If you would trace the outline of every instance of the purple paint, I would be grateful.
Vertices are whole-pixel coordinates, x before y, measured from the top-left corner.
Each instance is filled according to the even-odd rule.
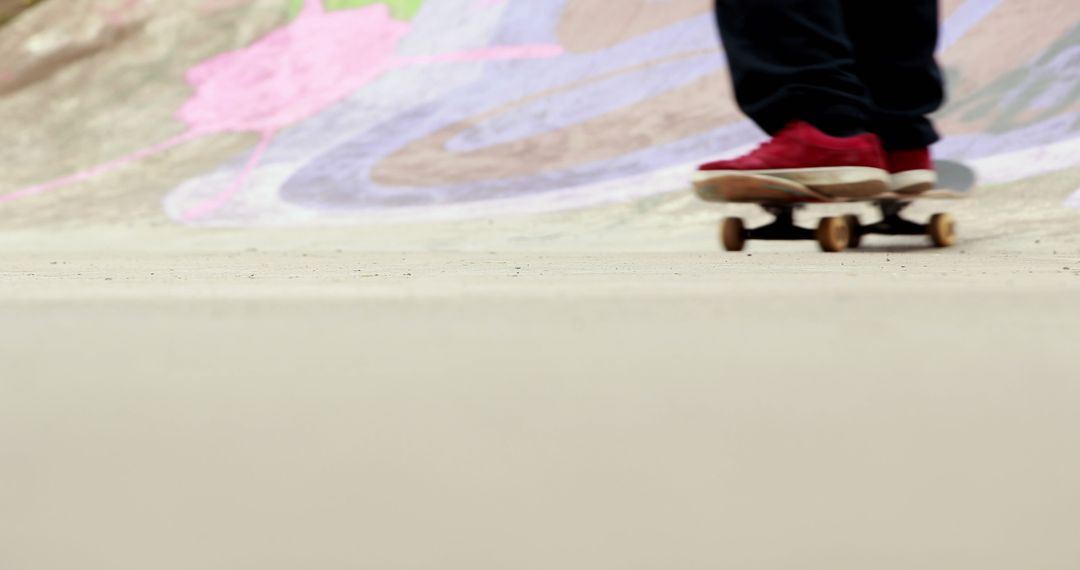
[[[449,203],[478,203],[537,194],[553,195],[568,189],[581,189],[619,179],[625,179],[698,160],[742,145],[760,136],[744,122],[717,126],[698,135],[664,144],[654,144],[604,160],[510,178],[486,177],[453,184],[419,187],[385,186],[372,179],[371,172],[386,157],[414,141],[457,122],[473,125],[450,142],[445,157],[449,165],[455,152],[468,152],[562,130],[647,100],[724,70],[711,15],[705,14],[623,41],[603,50],[568,54],[555,60],[503,62],[485,66],[484,75],[429,104],[403,110],[374,126],[366,125],[349,140],[311,160],[285,182],[279,194],[288,204],[337,212],[344,210],[363,211],[423,207],[443,207]],[[523,37],[539,43],[551,42],[565,13],[564,1],[542,3],[518,2],[506,5],[494,43]],[[512,108],[514,113],[490,115],[494,110]],[[636,125],[627,124],[627,132],[634,132]]]

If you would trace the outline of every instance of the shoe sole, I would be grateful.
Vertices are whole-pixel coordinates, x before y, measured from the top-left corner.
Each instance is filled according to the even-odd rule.
[[[695,182],[703,183],[732,176],[761,175],[781,178],[801,184],[809,189],[835,199],[858,199],[888,193],[891,188],[891,176],[886,170],[868,167],[824,167],[822,168],[758,170],[754,171],[699,171],[695,177]]]
[[[938,180],[936,172],[932,170],[912,170],[893,174],[891,177],[891,185],[892,191],[898,194],[909,195],[921,194],[932,190],[937,186]]]
[[[754,174],[730,175],[693,183],[697,196],[706,201],[715,202],[793,204],[800,203],[832,202],[830,197],[810,190],[801,184],[783,178]]]

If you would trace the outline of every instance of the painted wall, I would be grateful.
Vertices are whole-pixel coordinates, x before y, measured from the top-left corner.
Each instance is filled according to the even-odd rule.
[[[163,207],[179,223],[214,226],[426,220],[565,208],[677,189],[694,163],[755,144],[761,136],[734,108],[712,20],[711,0],[544,0],[282,0],[283,24],[244,47],[204,58],[185,73],[191,96],[175,109],[176,136],[55,179],[0,193],[0,202],[25,200],[122,169],[141,169],[148,158],[183,145],[204,145],[214,138],[240,132],[254,135],[255,143],[241,156],[225,157],[214,169],[189,177],[170,192]],[[938,148],[938,156],[972,162],[988,181],[1009,181],[1080,164],[1080,14],[1070,0],[956,0],[943,3],[946,14],[941,56],[951,79],[951,103],[938,117],[948,137]],[[207,6],[235,4],[244,0],[208,0]]]

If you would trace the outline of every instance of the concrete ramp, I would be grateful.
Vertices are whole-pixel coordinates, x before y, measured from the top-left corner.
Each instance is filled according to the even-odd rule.
[[[698,162],[757,144],[761,136],[734,108],[708,0],[550,0],[406,0],[378,2],[367,0],[189,0],[165,3],[140,0],[52,0],[29,9],[0,31],[0,116],[4,174],[0,181],[0,211],[15,225],[37,225],[58,219],[103,222],[134,213],[141,219],[164,217],[177,225],[229,227],[360,224],[446,220],[572,209],[683,190],[687,173]],[[988,183],[1007,183],[1080,165],[1080,14],[1070,0],[955,0],[946,2],[941,57],[950,77],[951,101],[939,119],[948,137],[938,148],[939,157],[970,162]]]

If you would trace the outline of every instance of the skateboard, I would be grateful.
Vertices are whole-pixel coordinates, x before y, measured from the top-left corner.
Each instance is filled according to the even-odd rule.
[[[904,210],[917,200],[953,200],[967,198],[975,182],[974,173],[959,163],[952,163],[957,166],[950,171],[950,181],[966,187],[950,189],[939,188],[916,194],[901,194],[889,192],[883,183],[843,188],[843,193],[830,195],[815,191],[801,184],[781,177],[746,174],[732,174],[693,183],[697,194],[704,201],[757,204],[775,218],[773,222],[757,228],[747,228],[742,218],[727,218],[721,223],[720,240],[726,251],[742,251],[750,240],[782,241],[797,240],[814,240],[825,252],[838,252],[861,246],[862,238],[868,235],[926,235],[934,246],[943,248],[956,244],[956,223],[950,214],[936,213],[924,225],[902,217]],[[794,219],[795,212],[812,204],[840,204],[854,202],[873,202],[881,212],[882,220],[865,226],[855,214],[822,218],[815,229],[798,226]]]

